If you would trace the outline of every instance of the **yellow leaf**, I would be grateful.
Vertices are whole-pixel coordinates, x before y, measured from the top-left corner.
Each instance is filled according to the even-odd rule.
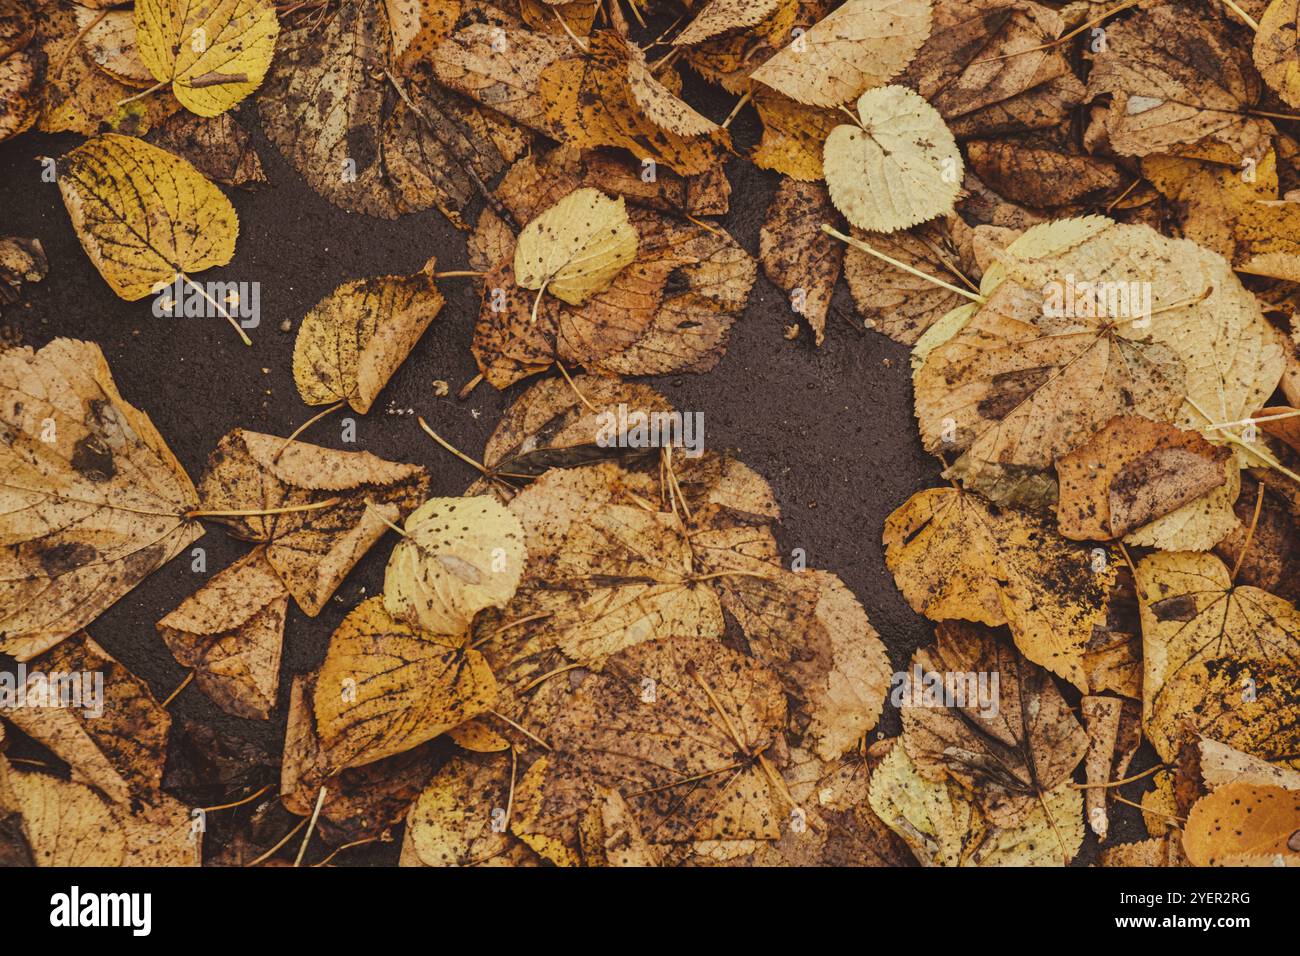
[[[293,365],[295,383],[303,400],[312,406],[347,401],[356,412],[365,414],[398,366],[404,361],[445,302],[432,279],[433,263],[432,259],[422,272],[409,276],[387,276],[350,281],[334,290],[308,313],[300,326],[295,343]]]
[[[514,263],[517,285],[530,289],[547,289],[558,298],[573,305],[581,305],[591,295],[608,287],[617,273],[635,259],[639,235],[629,221],[622,196],[615,201],[592,187],[583,187],[569,194],[528,224],[520,234],[515,250]]]
[[[963,177],[963,162],[954,139],[939,113],[915,92],[900,86],[890,86],[865,92],[857,102],[860,125],[840,125],[831,131],[824,146],[823,166],[832,201],[852,224],[868,231],[893,232],[953,212]]]
[[[1300,866],[1300,792],[1273,786],[1262,786],[1245,783],[1232,783],[1199,800],[1189,813],[1183,837],[1184,848],[1190,861],[1197,866]]]
[[[1300,4],[1297,0],[1272,0],[1260,20],[1253,47],[1253,60],[1262,78],[1286,102],[1292,106],[1300,106],[1300,46],[1297,35]]]
[[[144,298],[182,274],[190,274],[229,263],[234,254],[239,219],[228,199],[189,162],[143,141],[117,134],[105,134],[89,141],[67,155],[60,163],[59,187],[76,232],[89,257],[116,294],[129,302]]]
[[[405,536],[394,548],[385,573],[385,608],[395,617],[435,634],[454,635],[466,633],[476,613],[487,607],[503,607],[512,599],[522,576],[526,554],[523,527],[518,518],[492,496],[462,498],[433,498],[421,505],[405,521]]]
[[[364,765],[409,750],[486,711],[495,701],[497,686],[491,671],[480,652],[418,631],[388,616],[381,597],[374,597],[355,607],[334,633],[314,690],[313,703],[319,735],[328,755],[328,764],[335,769]]]
[[[257,89],[269,68],[279,30],[274,6],[267,0],[207,0],[201,4],[184,0],[137,0],[135,8],[136,31],[140,58],[158,81],[170,84],[178,101],[192,112],[202,116],[214,116],[227,111]]]

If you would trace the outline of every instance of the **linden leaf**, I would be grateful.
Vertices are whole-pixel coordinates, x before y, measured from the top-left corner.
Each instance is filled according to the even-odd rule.
[[[962,619],[994,626],[1008,624],[1018,647],[1028,659],[1056,673],[1088,693],[1090,681],[1084,658],[1094,630],[1106,624],[1106,600],[1118,570],[1111,560],[1096,561],[1088,548],[1065,540],[1040,516],[1020,510],[996,509],[978,497],[952,488],[936,488],[916,493],[885,521],[886,564],[912,608],[933,620]]]
[[[77,632],[204,532],[187,514],[199,505],[193,484],[146,415],[126,402],[118,392],[99,346],[84,342],[59,338],[37,352],[20,347],[0,352],[0,515],[4,516],[0,538],[0,650],[26,661]]]
[[[819,183],[803,183],[790,178],[783,178],[767,212],[759,237],[759,258],[769,279],[790,295],[790,309],[805,319],[813,330],[815,344],[820,346],[824,340],[826,319],[831,307],[831,297],[844,260],[844,246],[819,230],[821,224],[834,221],[834,211],[824,186]]]
[[[951,212],[961,187],[963,168],[961,155],[941,116],[916,93],[898,85],[863,92],[857,103],[859,125],[838,125],[829,135],[824,146],[824,171],[832,202],[854,226],[871,231],[893,232]]]
[[[549,289],[553,295],[573,305],[581,305],[593,294],[608,288],[616,274],[636,258],[638,234],[629,221],[622,196],[615,200],[594,188],[585,187],[574,191],[527,224],[519,236],[514,253],[514,268],[517,284],[525,288],[539,290]]]
[[[435,634],[455,635],[467,632],[477,612],[488,607],[504,607],[514,595],[525,566],[524,530],[518,519],[492,496],[429,499],[406,518],[403,538],[394,548],[385,573],[384,600],[386,610],[394,617]]]
[[[430,260],[421,272],[408,276],[386,276],[352,281],[337,288],[314,307],[303,320],[296,337],[293,360],[294,379],[303,400],[312,406],[345,401],[359,414],[365,414],[397,368],[403,362],[446,302],[433,281],[434,261]]]
[[[931,0],[848,0],[754,71],[750,78],[775,89],[799,103],[832,108],[855,99],[868,90],[889,81],[907,66],[929,35],[931,22]]]
[[[496,682],[483,656],[472,648],[443,640],[395,620],[385,611],[383,597],[372,598],[355,607],[333,634],[314,689],[313,707],[328,765],[337,769],[365,765],[411,749],[486,711],[496,699]]]
[[[201,116],[217,116],[238,103],[259,87],[269,68],[279,30],[275,7],[267,0],[215,0],[198,4],[182,0],[138,0],[135,6],[136,35],[140,58],[157,80],[171,85],[175,97],[190,111]]]
[[[1214,555],[1188,552],[1157,552],[1139,561],[1136,574],[1143,640],[1143,716],[1146,735],[1162,758],[1171,762],[1188,734],[1202,733],[1252,755],[1300,766],[1295,755],[1300,747],[1300,678],[1300,612],[1290,602],[1248,585],[1234,585],[1227,567]]]
[[[97,269],[118,296],[131,302],[156,293],[158,286],[172,283],[178,277],[226,264],[233,258],[239,225],[238,216],[227,198],[189,162],[138,139],[110,133],[94,138],[66,155],[60,163],[59,188],[80,242]]]

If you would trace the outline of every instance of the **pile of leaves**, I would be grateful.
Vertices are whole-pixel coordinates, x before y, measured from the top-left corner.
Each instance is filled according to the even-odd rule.
[[[1068,865],[1092,833],[1102,865],[1297,865],[1300,857],[1300,365],[1300,53],[1295,0],[1094,3],[1023,0],[627,0],[320,0],[277,9],[267,0],[136,0],[134,7],[0,0],[0,140],[34,128],[88,137],[53,163],[70,223],[113,294],[138,301],[232,261],[241,225],[227,190],[266,182],[247,127],[254,122],[314,191],[344,210],[387,219],[434,207],[465,233],[471,270],[364,278],[341,285],[302,316],[291,369],[304,404],[366,414],[446,303],[439,283],[472,280],[482,291],[470,348],[483,382],[515,397],[477,459],[424,431],[481,473],[460,497],[430,497],[426,468],[238,428],[220,439],[196,485],[145,414],[121,397],[99,347],[73,338],[0,352],[0,651],[43,673],[102,672],[105,711],[7,708],[0,724],[0,860],[45,864],[258,864],[400,838],[402,865]],[[863,325],[911,347],[916,427],[948,484],[916,492],[887,518],[881,546],[897,587],[915,611],[936,623],[933,643],[894,658],[841,578],[782,557],[778,499],[763,477],[732,455],[647,445],[645,423],[677,413],[641,376],[709,372],[721,359],[761,268],[796,317],[786,336],[823,346],[841,274]],[[281,655],[289,601],[314,618],[366,552],[393,534],[383,590],[350,610],[314,672],[290,675],[283,751],[265,755],[204,725],[173,733],[166,705],[86,633],[103,611],[203,534],[203,521],[221,524],[250,550],[157,621],[158,643],[222,711],[267,721],[281,704]],[[779,176],[756,250],[747,250],[717,221],[732,205],[727,166],[746,161]],[[0,237],[0,306],[48,271],[38,240]],[[711,120],[685,99],[703,80],[736,97],[731,116]],[[1139,806],[1148,839],[1118,844],[1110,826],[1119,804]],[[203,846],[206,815],[246,808],[225,844]],[[3,756],[16,735],[43,747],[60,766]],[[887,697],[900,711],[895,737],[877,732]],[[752,144],[732,140],[739,115],[762,131]],[[632,408],[615,439],[597,440],[616,410]],[[970,699],[976,675],[995,699]]]

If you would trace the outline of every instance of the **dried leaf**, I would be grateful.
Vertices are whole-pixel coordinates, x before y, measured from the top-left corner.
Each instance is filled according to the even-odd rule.
[[[826,320],[831,306],[831,297],[844,260],[844,246],[820,231],[820,224],[835,222],[834,210],[824,186],[818,183],[804,183],[784,177],[779,185],[760,232],[759,259],[769,279],[790,295],[791,310],[804,317],[813,330],[815,342],[819,347],[824,340]]]
[[[1203,798],[1191,809],[1184,832],[1183,844],[1189,860],[1196,866],[1300,866],[1300,792],[1276,787],[1232,782]]]
[[[529,289],[546,290],[571,305],[581,305],[593,295],[608,288],[616,274],[636,258],[638,234],[629,221],[622,197],[614,201],[597,189],[583,188],[573,192],[527,224],[519,236],[514,253],[514,271],[517,284]]]

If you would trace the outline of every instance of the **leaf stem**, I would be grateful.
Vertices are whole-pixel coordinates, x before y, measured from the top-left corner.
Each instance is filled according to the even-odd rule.
[[[323,501],[305,504],[263,509],[236,509],[232,510],[206,509],[193,510],[184,514],[187,519],[203,517],[257,517],[324,509],[339,503],[343,499],[335,497]]]
[[[879,251],[857,238],[840,232],[828,224],[821,224],[821,231],[875,257],[909,273],[980,304],[987,300],[982,296],[939,279]]]
[[[188,286],[197,292],[215,308],[231,324],[246,346],[252,346],[252,342],[235,319],[229,314],[225,308],[208,294],[204,289],[183,273],[178,273],[178,277],[183,279]]]
[[[119,108],[132,102],[139,100],[168,85],[171,80],[161,80],[153,86],[146,89],[126,98],[119,100],[116,105]]]

